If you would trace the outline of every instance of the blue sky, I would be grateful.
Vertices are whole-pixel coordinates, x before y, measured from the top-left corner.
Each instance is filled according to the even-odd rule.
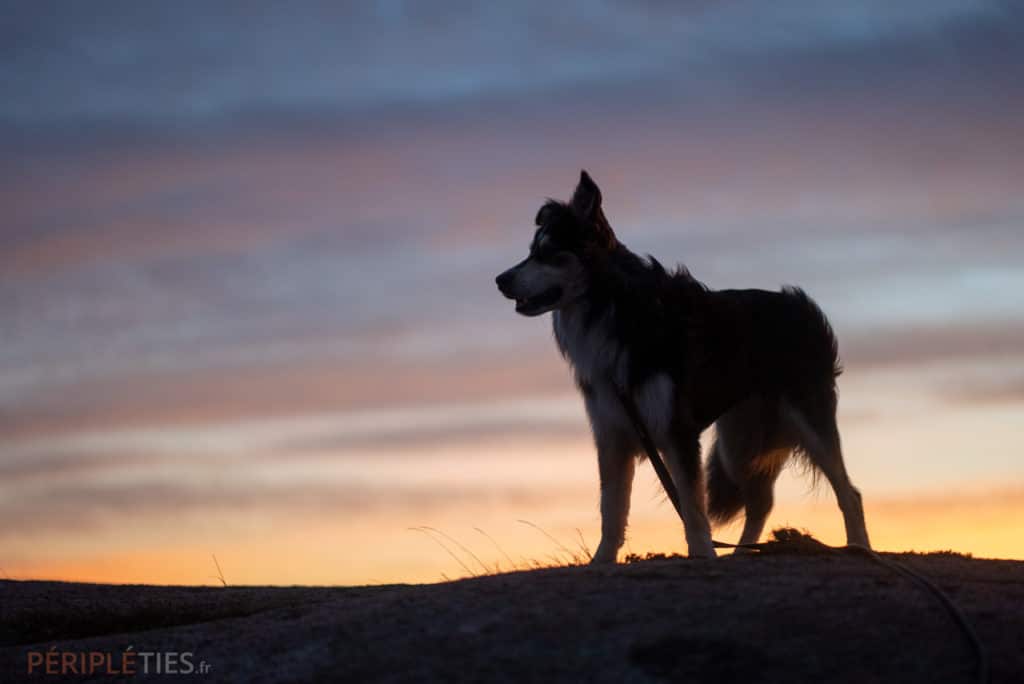
[[[526,251],[533,214],[546,196],[568,197],[580,167],[587,167],[604,189],[607,213],[623,242],[662,261],[685,263],[713,287],[803,285],[825,308],[839,333],[847,372],[842,385],[854,473],[881,496],[912,498],[943,491],[951,482],[1021,483],[1018,420],[1024,398],[1024,15],[1018,5],[999,2],[561,3],[555,11],[545,4],[308,3],[285,9],[248,3],[23,3],[0,26],[0,196],[7,215],[0,234],[0,510],[28,523],[0,534],[0,547],[26,572],[100,572],[59,532],[59,522],[78,517],[101,548],[115,548],[119,514],[146,503],[132,535],[145,536],[174,510],[195,511],[191,529],[199,537],[255,500],[285,516],[311,491],[324,489],[332,511],[353,511],[369,491],[389,519],[420,511],[410,501],[445,500],[462,514],[522,500],[522,492],[557,501],[558,491],[585,490],[593,477],[584,423],[546,322],[515,316],[491,282]],[[568,445],[555,466],[568,483],[548,498],[528,480],[498,481],[538,434]],[[462,448],[501,442],[470,482],[457,485]],[[389,463],[371,455],[397,448],[413,476],[406,489],[391,495]],[[905,445],[920,443],[930,452],[927,477],[896,455]],[[991,441],[963,466],[962,445]],[[310,484],[341,467],[337,483],[317,489]],[[592,526],[592,503],[571,526]],[[216,516],[202,503],[219,497]]]

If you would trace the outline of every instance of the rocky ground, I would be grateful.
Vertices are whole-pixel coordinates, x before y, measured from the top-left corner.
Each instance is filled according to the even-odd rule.
[[[90,677],[68,673],[55,680],[115,681],[123,653],[135,652],[135,680],[157,679],[154,666],[193,673],[165,675],[167,679],[243,682],[317,681],[688,682],[970,682],[975,677],[975,653],[941,603],[908,579],[861,556],[754,554],[712,560],[664,559],[601,568],[569,567],[488,576],[442,584],[357,587],[244,587],[210,588],[101,585],[0,581],[0,682],[44,679],[45,660],[28,675],[29,660],[69,658],[110,657],[111,666],[97,666]],[[951,554],[885,554],[935,581],[968,616],[986,650],[995,682],[1024,682],[1024,562],[973,559]],[[143,653],[161,654],[145,656],[149,674],[142,673]]]

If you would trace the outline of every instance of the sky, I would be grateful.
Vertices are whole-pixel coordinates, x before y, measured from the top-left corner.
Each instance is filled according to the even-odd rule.
[[[932,1],[784,2],[351,3],[14,3],[0,21],[0,567],[3,577],[210,584],[215,555],[231,583],[359,583],[433,581],[483,571],[452,538],[493,567],[554,562],[567,554],[525,519],[572,549],[598,542],[597,469],[584,414],[545,318],[522,319],[494,288],[493,276],[526,255],[536,210],[546,197],[568,198],[583,167],[602,185],[606,212],[622,243],[667,263],[684,263],[711,287],[804,287],[828,313],[841,340],[840,421],[849,472],[863,493],[872,540],[882,549],[950,549],[993,557],[1024,557],[1024,538],[1012,520],[1024,517],[1024,195],[1024,13],[1018,3]],[[784,475],[770,525],[790,523],[840,544],[843,527],[831,493],[797,471]],[[683,533],[647,467],[640,467],[627,551],[684,551]],[[445,534],[461,565],[423,525]],[[715,537],[738,537],[735,524]]]

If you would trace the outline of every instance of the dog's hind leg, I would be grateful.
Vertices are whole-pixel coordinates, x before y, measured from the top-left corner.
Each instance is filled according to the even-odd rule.
[[[844,518],[848,544],[855,544],[870,548],[870,544],[865,521],[861,494],[849,479],[843,460],[839,433],[835,418],[836,399],[833,392],[817,401],[805,401],[798,404],[785,406],[788,420],[795,429],[798,437],[800,449],[805,453],[811,464],[823,473],[836,494],[838,504]]]
[[[722,438],[721,427],[710,447],[706,467],[707,503],[708,516],[716,523],[725,524],[734,519],[744,507],[743,492],[738,481],[733,462],[727,462],[726,447]]]
[[[720,523],[729,522],[742,508],[745,516],[744,526],[739,540],[739,544],[752,544],[758,541],[773,507],[774,499],[773,491],[776,480],[792,451],[788,446],[743,456],[740,462],[729,463],[724,440],[720,436],[715,441],[708,463],[708,481],[709,505],[712,517]]]
[[[740,540],[741,545],[758,542],[773,504],[773,492],[775,481],[793,449],[794,442],[779,429],[777,404],[761,398],[753,397],[737,405],[716,421],[716,435],[707,463],[709,503],[710,516],[719,523],[730,522],[742,509],[745,514],[745,521]]]
[[[789,455],[789,450],[781,450],[777,452],[768,452],[758,458],[771,468],[754,474],[745,481],[743,491],[745,518],[744,526],[738,544],[752,544],[758,541],[762,533],[768,517],[773,507],[774,499],[773,493],[775,482],[781,467],[770,467],[777,463],[784,464]]]

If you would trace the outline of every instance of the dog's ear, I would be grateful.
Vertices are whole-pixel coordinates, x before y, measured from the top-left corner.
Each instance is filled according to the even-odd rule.
[[[535,218],[535,225],[539,227],[544,225],[556,210],[557,204],[554,200],[548,200],[539,210]]]
[[[602,210],[602,195],[599,188],[586,170],[581,170],[580,179],[569,206],[575,214],[584,221],[588,228],[593,229],[595,241],[599,244],[609,248],[616,246],[617,241],[615,235]]]
[[[596,211],[600,211],[602,199],[601,191],[586,170],[581,170],[580,178],[571,201],[570,206],[577,215],[584,219],[591,219]]]

